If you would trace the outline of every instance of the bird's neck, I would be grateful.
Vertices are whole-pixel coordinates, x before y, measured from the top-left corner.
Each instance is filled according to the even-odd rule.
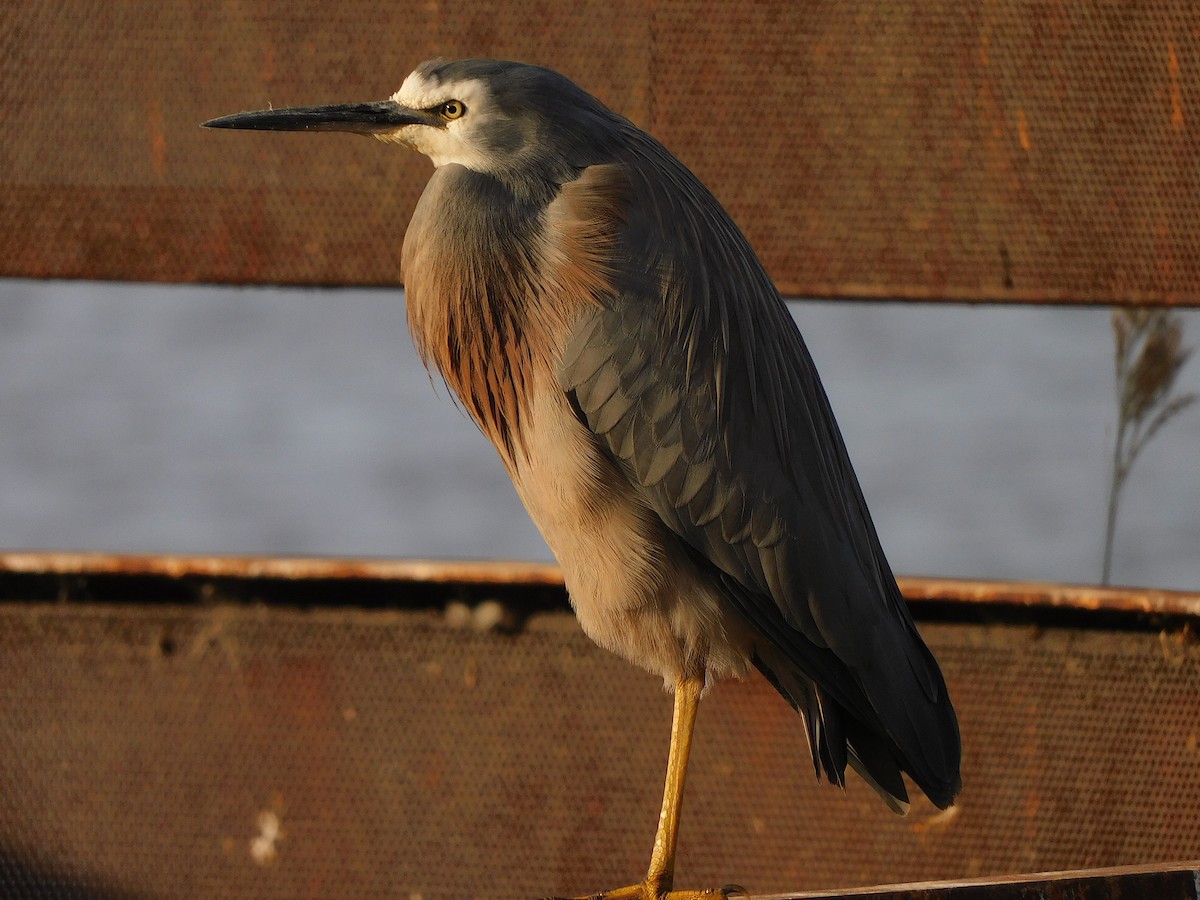
[[[424,360],[435,367],[511,469],[521,448],[519,436],[530,393],[542,380],[555,378],[557,345],[566,330],[541,264],[545,255],[543,212],[495,180],[456,166],[445,166],[434,173],[416,209],[404,243],[404,274],[410,330]]]

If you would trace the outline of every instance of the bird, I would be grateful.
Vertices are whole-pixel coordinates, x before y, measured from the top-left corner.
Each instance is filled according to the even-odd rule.
[[[405,233],[400,264],[410,330],[425,365],[435,368],[497,451],[525,506],[557,559],[578,621],[592,641],[662,678],[674,705],[664,796],[647,874],[640,883],[593,895],[608,900],[693,900],[723,896],[726,889],[675,890],[674,871],[682,796],[698,703],[711,684],[758,670],[801,716],[816,777],[844,787],[850,767],[898,814],[909,809],[905,772],[935,806],[947,809],[961,789],[959,726],[942,672],[913,622],[883,550],[827,397],[801,333],[751,244],[719,201],[664,145],[557,71],[533,64],[487,59],[433,60],[419,64],[384,101],[242,112],[203,123],[211,128],[358,133],[425,154],[435,165]]]

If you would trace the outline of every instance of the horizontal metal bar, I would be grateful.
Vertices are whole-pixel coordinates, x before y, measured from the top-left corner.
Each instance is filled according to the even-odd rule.
[[[0,552],[0,574],[105,575],[305,580],[372,580],[474,585],[562,586],[561,569],[550,563],[512,561],[223,556],[135,555],[51,552]],[[1133,587],[1106,587],[1038,582],[902,577],[897,580],[906,599],[915,604],[931,603],[1037,609],[1060,609],[1200,617],[1200,593]]]
[[[932,882],[843,890],[755,896],[751,900],[851,900],[856,897],[874,900],[1022,900],[1033,897],[1043,900],[1109,900],[1116,897],[1153,898],[1157,900],[1200,900],[1200,860],[1172,865],[1138,866],[1042,873],[1004,878],[985,878],[948,882]]]

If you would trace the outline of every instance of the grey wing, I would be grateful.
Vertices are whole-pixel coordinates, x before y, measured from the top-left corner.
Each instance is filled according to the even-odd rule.
[[[832,701],[849,715],[821,715],[827,730],[820,760],[833,780],[840,780],[849,743],[852,764],[870,770],[895,795],[899,775],[869,764],[879,739],[936,803],[947,805],[957,790],[960,751],[957,725],[938,666],[917,632],[887,564],[835,421],[803,339],[765,271],[728,215],[689,172],[654,142],[644,137],[625,163],[628,180],[623,216],[613,245],[612,288],[582,321],[565,350],[560,375],[580,417],[664,521],[724,583],[731,599],[766,640],[758,662],[788,699],[808,713],[811,738],[821,707]]]

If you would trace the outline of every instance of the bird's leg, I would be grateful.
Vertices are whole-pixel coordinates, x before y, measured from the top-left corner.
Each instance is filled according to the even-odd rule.
[[[672,891],[677,840],[682,798],[696,715],[705,680],[702,676],[682,676],[676,684],[671,740],[662,806],[648,873],[643,883],[600,893],[580,900],[712,900],[729,896],[727,890]]]
[[[671,738],[662,805],[649,868],[645,882],[647,900],[661,896],[672,889],[681,805],[699,700],[704,684],[703,676],[684,676],[676,682]]]

